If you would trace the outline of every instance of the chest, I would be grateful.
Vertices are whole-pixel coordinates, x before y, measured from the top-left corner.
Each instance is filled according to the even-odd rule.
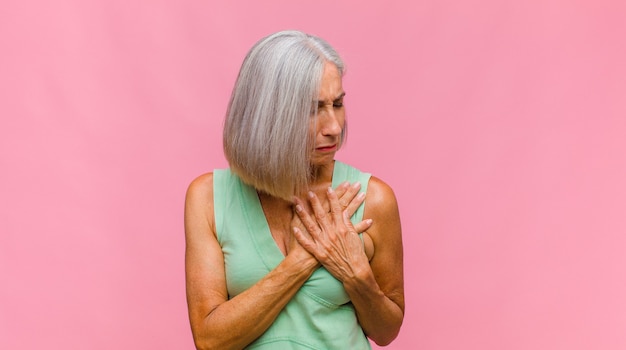
[[[291,208],[278,207],[270,204],[265,204],[265,206],[261,200],[261,206],[271,235],[276,245],[284,256],[288,255],[290,243],[291,244],[292,235],[290,230],[294,219],[294,214]]]
[[[268,227],[272,237],[276,245],[285,257],[289,252],[289,248],[293,242],[292,228],[295,226],[300,226],[300,221],[295,212],[292,203],[259,193],[258,196],[260,205]],[[313,190],[321,201],[327,202],[325,189],[332,184],[329,182],[316,186]],[[304,201],[307,206],[306,210],[311,213],[312,209],[307,201]]]
[[[267,222],[259,214],[255,219],[244,214],[240,215],[233,214],[224,225],[220,237],[220,243],[224,256],[224,262],[228,293],[231,298],[250,288],[280,263],[284,258],[284,251],[282,255],[278,245],[287,243],[289,239],[284,236],[277,241],[270,232]],[[312,275],[301,288],[300,293],[330,308],[335,308],[350,301],[349,297],[345,291],[341,282],[336,279],[324,268],[320,267]],[[240,223],[249,218],[245,226],[234,223]]]

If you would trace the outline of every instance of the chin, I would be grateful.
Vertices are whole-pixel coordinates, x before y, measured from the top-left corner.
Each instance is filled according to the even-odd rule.
[[[333,164],[334,160],[334,154],[330,155],[329,155],[317,157],[311,160],[311,165],[315,167],[316,167]]]

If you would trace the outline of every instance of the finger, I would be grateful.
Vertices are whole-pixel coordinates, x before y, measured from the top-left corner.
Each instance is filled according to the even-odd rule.
[[[346,208],[359,192],[361,186],[360,182],[355,182],[347,187],[345,192],[343,194],[337,193],[339,199],[341,204],[342,204],[342,208]]]
[[[310,236],[315,240],[319,239],[321,231],[319,226],[313,218],[304,208],[299,202],[295,207],[296,214],[300,219],[304,227]]]
[[[297,197],[293,197],[293,203],[292,208],[296,214],[297,214],[297,206],[299,205],[304,208],[304,203],[301,199]],[[291,226],[302,226],[302,220],[301,220],[299,215],[294,215],[293,214],[291,222]]]
[[[315,246],[315,244],[313,240],[306,234],[303,231],[296,227],[292,227],[293,236],[294,236],[296,240],[303,248],[309,252],[309,253],[314,254]]]
[[[309,190],[308,197],[309,201],[313,210],[313,214],[322,228],[328,225],[328,221],[327,210],[324,209],[321,202],[315,193]]]
[[[347,212],[348,211],[343,211],[342,214],[342,218],[345,226],[347,227],[348,231],[353,233],[356,234],[357,232],[353,225]]]
[[[357,210],[362,204],[365,200],[366,196],[366,192],[361,192],[355,197],[350,202],[345,209],[348,213],[349,217],[351,217]]]
[[[293,215],[293,216],[291,220],[291,226],[302,226],[302,221],[298,215]]]
[[[341,217],[343,210],[342,206],[340,204],[336,194],[332,188],[333,187],[329,187],[327,191],[327,195],[330,205],[330,211],[333,217],[334,221],[334,222],[338,223],[342,221]]]
[[[348,191],[350,188],[351,187],[349,182],[347,181],[345,181],[340,184],[334,189],[336,194],[337,194],[338,198],[340,198],[340,202],[342,202],[344,196]],[[349,200],[349,199],[345,202],[347,203]]]
[[[355,224],[354,225],[354,229],[356,233],[362,233],[364,232],[372,226],[373,220],[371,219],[367,219],[365,220],[364,220]]]
[[[293,215],[292,218],[291,223],[291,227],[297,227],[302,230],[305,230],[304,225],[302,221],[298,215]],[[295,210],[294,211],[295,213]]]
[[[299,205],[310,215],[312,215],[313,210],[312,209],[308,200],[309,199],[305,199],[298,197],[294,196],[293,199],[293,207],[295,211],[297,205]]]

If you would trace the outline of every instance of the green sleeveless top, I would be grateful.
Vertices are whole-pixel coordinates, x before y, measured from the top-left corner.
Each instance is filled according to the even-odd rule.
[[[321,267],[316,270],[279,314],[272,325],[246,349],[296,350],[309,349],[323,350],[340,349],[358,350],[372,348],[357,320],[355,310],[341,282],[335,279],[325,268]],[[214,170],[214,199],[215,221],[218,240],[224,255],[227,288],[230,299],[249,288],[277,266],[285,258],[272,237],[255,189],[245,184],[227,169]],[[361,183],[361,192],[366,190],[370,175],[338,161],[335,161],[332,183],[333,189],[345,181]],[[363,204],[352,217],[353,223],[361,221],[364,209]]]

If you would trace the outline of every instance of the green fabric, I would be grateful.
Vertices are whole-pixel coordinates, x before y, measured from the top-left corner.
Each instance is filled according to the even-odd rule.
[[[320,350],[339,349],[372,349],[357,320],[354,308],[341,283],[337,280],[324,268],[320,267],[312,275],[280,313],[270,328],[246,349],[267,349],[316,349]],[[255,189],[245,184],[227,169],[214,171],[214,202],[217,236],[224,255],[226,277],[229,299],[249,288],[277,266],[285,258],[272,237]],[[334,188],[344,181],[361,182],[361,192],[366,190],[370,175],[338,161],[335,161],[332,184]],[[353,223],[361,221],[364,209],[363,204],[352,217]]]

